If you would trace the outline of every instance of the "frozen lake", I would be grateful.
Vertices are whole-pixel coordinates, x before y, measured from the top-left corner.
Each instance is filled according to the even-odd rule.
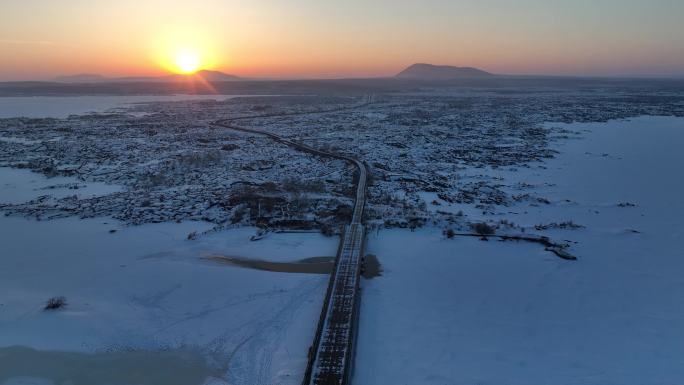
[[[150,102],[167,102],[193,100],[224,100],[237,97],[250,96],[248,95],[129,95],[125,96],[46,96],[24,97],[0,97],[0,118],[22,117],[37,118],[51,117],[56,118],[65,118],[72,114],[81,114],[95,112],[104,112],[110,109],[124,107],[128,104]]]
[[[251,384],[260,383],[299,384],[306,364],[307,351],[313,337],[327,283],[327,276],[315,274],[277,273],[229,266],[202,259],[214,255],[233,255],[284,262],[325,255],[335,255],[337,239],[314,234],[277,234],[257,242],[249,241],[256,229],[247,228],[216,233],[191,242],[186,238],[190,232],[207,230],[211,225],[200,222],[167,223],[128,227],[108,218],[80,220],[75,218],[42,221],[0,216],[0,243],[3,249],[0,263],[0,384],[27,384],[19,380],[28,377],[44,378],[46,384],[107,385],[113,377],[124,383],[132,382],[131,371],[150,384],[202,385],[205,379],[214,384]],[[66,296],[67,306],[59,311],[44,311],[45,300],[55,296]],[[174,366],[173,370],[160,373],[159,367]],[[176,377],[169,381],[169,373]]]
[[[354,382],[364,384],[497,384],[630,385],[679,383],[684,376],[684,340],[683,321],[684,285],[681,241],[684,234],[684,183],[680,169],[684,161],[684,118],[642,117],[605,123],[559,125],[581,133],[582,139],[562,140],[556,148],[561,152],[555,159],[517,172],[503,169],[488,171],[513,185],[518,181],[536,186],[534,192],[550,200],[551,205],[518,204],[500,209],[506,212],[492,219],[507,219],[527,226],[571,220],[587,227],[577,230],[551,230],[551,238],[575,240],[570,250],[580,258],[577,262],[563,261],[535,244],[488,242],[467,238],[446,239],[439,229],[424,229],[413,232],[394,230],[369,235],[367,251],[377,255],[385,270],[383,276],[364,283]],[[479,211],[455,205],[450,209],[462,209],[475,215]]]
[[[121,186],[110,185],[103,183],[90,182],[86,183],[78,180],[77,178],[60,176],[56,177],[48,178],[43,175],[27,169],[19,169],[7,167],[0,167],[0,203],[21,203],[26,202],[44,195],[48,195],[58,198],[74,195],[80,198],[109,194],[117,192],[122,190]]]

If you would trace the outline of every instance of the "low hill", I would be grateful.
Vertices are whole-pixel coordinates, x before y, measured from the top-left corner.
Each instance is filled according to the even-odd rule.
[[[219,71],[207,70],[202,70],[193,75],[180,75],[183,76],[190,76],[199,77],[207,81],[229,81],[242,79],[240,77],[233,75],[224,73]]]
[[[93,82],[100,82],[108,79],[99,74],[75,74],[77,75],[60,76],[56,77],[54,81],[61,82],[70,83]]]
[[[488,77],[496,76],[490,73],[476,68],[468,67],[460,67],[444,65],[435,65],[422,63],[418,63],[410,66],[396,75],[397,78],[410,79],[446,79],[465,78]]]

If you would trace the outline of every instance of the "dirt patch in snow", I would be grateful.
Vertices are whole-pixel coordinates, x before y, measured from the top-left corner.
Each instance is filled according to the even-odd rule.
[[[202,259],[218,263],[265,271],[292,273],[321,274],[329,274],[332,270],[335,258],[333,257],[312,257],[290,262],[275,262],[256,259],[251,259],[233,256],[212,255]]]
[[[331,274],[334,265],[335,257],[312,257],[290,262],[276,262],[257,259],[252,259],[234,256],[212,255],[202,259],[217,263],[265,271],[291,273],[320,274]],[[365,258],[365,263],[362,273],[364,278],[371,279],[381,275],[382,271],[381,265],[375,255],[369,254]]]

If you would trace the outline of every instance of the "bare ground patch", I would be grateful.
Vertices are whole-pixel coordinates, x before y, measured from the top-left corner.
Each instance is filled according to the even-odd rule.
[[[306,258],[290,262],[276,262],[257,259],[252,259],[234,256],[216,255],[210,255],[201,259],[215,263],[265,271],[291,273],[318,274],[331,274],[335,261],[335,257],[327,257],[323,256]],[[376,256],[371,253],[365,256],[362,274],[365,279],[371,279],[380,276],[382,272],[382,268]]]
[[[265,271],[292,273],[319,274],[330,274],[334,264],[335,257],[312,257],[290,262],[275,262],[257,259],[251,259],[234,256],[212,255],[201,259],[217,263]]]

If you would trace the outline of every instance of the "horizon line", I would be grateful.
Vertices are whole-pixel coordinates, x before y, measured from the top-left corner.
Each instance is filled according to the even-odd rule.
[[[314,75],[284,76],[244,76],[213,69],[203,69],[191,74],[170,73],[159,75],[136,75],[108,76],[96,73],[79,73],[71,75],[60,75],[50,78],[43,78],[8,80],[0,79],[0,83],[55,83],[62,84],[77,83],[88,84],[120,82],[136,82],[155,81],[161,83],[175,81],[171,79],[165,82],[164,77],[171,78],[175,76],[182,78],[191,78],[203,71],[217,72],[235,78],[231,80],[206,80],[210,82],[268,81],[355,80],[392,79],[414,81],[426,80],[433,81],[465,80],[470,79],[486,79],[490,76],[466,76],[441,79],[419,78],[400,78],[395,75],[362,75],[358,76],[352,75],[324,75],[318,76]],[[492,77],[501,78],[544,78],[587,79],[650,79],[654,80],[661,79],[665,80],[670,79],[676,80],[684,78],[684,72],[680,73],[645,73],[583,74],[550,74],[528,73],[521,74],[491,73]],[[69,81],[59,80],[61,78],[77,77],[79,76],[89,76],[98,77],[102,80]]]

